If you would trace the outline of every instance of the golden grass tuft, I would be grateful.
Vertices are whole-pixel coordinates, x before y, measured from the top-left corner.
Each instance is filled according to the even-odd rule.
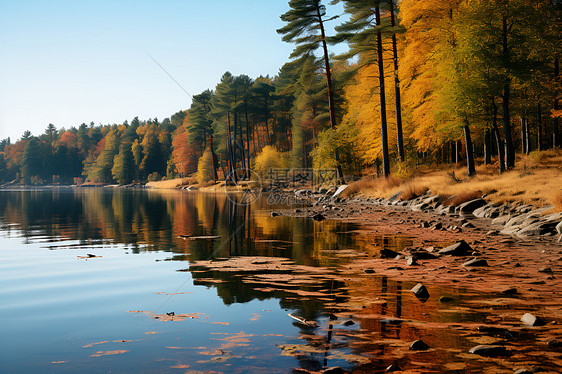
[[[414,199],[425,194],[429,189],[427,186],[420,186],[413,183],[408,183],[402,191],[400,195],[400,199],[404,201],[406,201]]]
[[[402,181],[398,178],[391,176],[387,178],[378,178],[371,176],[366,176],[359,180],[349,184],[347,189],[342,192],[341,197],[347,198],[359,194],[374,196],[386,196],[389,191],[393,191],[402,184]]]
[[[482,197],[482,195],[481,191],[472,191],[470,192],[462,193],[458,195],[455,195],[443,200],[443,205],[448,205],[457,206],[466,202]]]

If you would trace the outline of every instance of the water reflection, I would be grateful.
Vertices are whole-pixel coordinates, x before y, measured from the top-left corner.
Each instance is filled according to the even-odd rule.
[[[274,325],[257,321],[254,334],[266,336],[274,327],[285,326],[284,335],[278,337],[277,345],[258,342],[251,344],[251,350],[264,349],[260,365],[275,365],[282,372],[296,364],[281,359],[292,358],[301,369],[316,371],[327,366],[341,366],[361,372],[379,372],[392,363],[399,362],[402,368],[416,370],[422,365],[425,372],[442,372],[452,363],[466,361],[457,355],[474,345],[466,331],[452,327],[488,322],[486,314],[463,303],[482,296],[462,289],[428,286],[431,297],[423,304],[409,291],[416,283],[365,273],[349,266],[357,259],[375,257],[384,249],[401,250],[412,243],[408,237],[358,234],[359,226],[335,221],[316,222],[309,219],[270,216],[268,211],[280,207],[272,207],[263,199],[250,206],[235,205],[226,195],[173,191],[59,189],[55,190],[0,191],[0,233],[6,237],[21,237],[25,242],[62,253],[85,254],[84,250],[93,251],[112,245],[121,245],[136,254],[161,254],[157,260],[162,264],[178,264],[182,282],[191,280],[194,286],[204,286],[215,293],[225,309],[218,312],[214,304],[209,310],[229,317],[229,309],[241,304],[278,302],[279,308]],[[127,308],[140,308],[147,296],[126,290],[130,295],[127,306],[111,312],[121,316]],[[191,343],[195,348],[210,330],[202,327],[198,334],[175,331],[171,339],[196,339]],[[408,343],[421,338],[433,349],[422,355],[408,350]],[[181,354],[192,358],[194,370],[216,370],[212,362],[196,364],[198,355]],[[168,340],[161,338],[143,348],[145,352],[172,345]],[[181,304],[176,297],[165,307],[194,308],[199,303]],[[288,312],[314,324],[304,324],[286,317]],[[148,280],[145,286],[151,293],[161,291]],[[456,301],[445,305],[438,301],[442,295]],[[243,370],[235,363],[230,369],[222,367],[223,372]],[[112,321],[101,320],[107,327],[104,332],[109,333]],[[107,371],[107,366],[96,366],[91,371]],[[146,353],[154,363],[162,357]],[[251,364],[244,362],[249,371],[258,371]],[[155,267],[153,262],[145,268],[149,271]],[[288,329],[299,332],[295,338]],[[135,278],[134,288],[142,281]],[[74,293],[84,295],[82,288]],[[180,310],[188,313],[202,310]],[[161,356],[172,354],[158,351]],[[167,372],[161,366],[157,372]],[[70,281],[63,277],[61,283]]]

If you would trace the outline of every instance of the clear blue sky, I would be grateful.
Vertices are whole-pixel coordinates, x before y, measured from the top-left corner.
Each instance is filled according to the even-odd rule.
[[[41,134],[50,122],[58,128],[74,126],[93,121],[97,124],[120,123],[138,116],[142,119],[158,117],[162,119],[190,106],[190,99],[148,55],[153,56],[189,93],[194,94],[215,86],[225,71],[257,77],[261,75],[275,75],[287,59],[294,46],[282,42],[275,30],[284,24],[278,17],[289,9],[288,0],[0,0],[0,139],[11,137],[12,141],[18,140],[26,129],[37,135]],[[341,7],[328,7],[331,14],[341,13]]]

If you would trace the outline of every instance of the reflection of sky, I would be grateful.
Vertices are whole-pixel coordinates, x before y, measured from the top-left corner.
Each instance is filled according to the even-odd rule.
[[[288,10],[287,1],[244,0],[240,1],[217,0],[209,1],[187,0],[144,1],[132,0],[108,1],[32,0],[18,1],[0,0],[0,113],[0,139],[10,136],[15,141],[27,128],[38,136],[50,122],[59,128],[79,125],[83,122],[116,123],[138,116],[142,119],[157,117],[162,119],[189,107],[190,99],[146,54],[151,53],[191,95],[213,87],[227,69],[234,74],[246,74],[254,78],[260,75],[275,75],[289,56],[292,46],[282,42],[275,30],[283,25],[278,16]],[[341,11],[341,6],[331,12]]]

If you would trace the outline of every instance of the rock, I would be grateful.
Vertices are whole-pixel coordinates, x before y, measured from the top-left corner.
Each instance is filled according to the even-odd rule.
[[[451,297],[446,296],[442,296],[441,298],[440,296],[439,302],[444,303],[448,303],[454,301],[455,299]]]
[[[486,205],[487,204],[485,200],[481,198],[477,198],[479,199],[472,200],[459,205],[455,210],[457,212],[465,214],[470,214],[472,213],[477,209]]]
[[[424,260],[435,259],[438,257],[427,251],[421,250],[416,250],[418,251],[414,251],[410,252],[410,254],[420,260]]]
[[[538,270],[538,272],[545,273],[549,273],[549,274],[553,273],[552,269],[549,267],[545,267]]]
[[[432,226],[431,227],[432,230],[442,230],[443,228],[443,226],[441,222],[439,222],[437,223]]]
[[[423,302],[425,302],[430,296],[430,295],[427,289],[423,284],[419,283],[411,289],[411,292],[419,299]]]
[[[342,368],[338,366],[339,367],[331,367],[326,369],[321,372],[324,374],[344,374],[345,372]]]
[[[520,368],[516,370],[515,370],[513,374],[532,374],[536,372],[531,370],[530,370],[526,368]]]
[[[462,266],[467,267],[485,267],[489,266],[486,260],[484,259],[475,258],[462,264]]]
[[[280,215],[279,213],[275,212],[271,212],[270,215],[272,217],[276,217]]]
[[[409,349],[415,351],[422,351],[426,350],[430,348],[426,343],[421,340],[416,340],[410,345]]]
[[[410,266],[414,266],[418,265],[417,260],[418,259],[414,256],[407,256],[407,265]]]
[[[387,372],[393,372],[402,371],[402,370],[397,364],[393,364],[389,366],[386,369]]]
[[[474,347],[469,350],[469,353],[476,354],[485,357],[496,357],[503,356],[507,355],[507,351],[505,347],[504,346],[496,345],[479,345]]]
[[[560,223],[559,222],[555,228],[558,234],[562,234],[562,220]]]
[[[546,325],[546,322],[540,318],[533,315],[529,313],[527,313],[521,317],[521,322],[522,322],[527,325],[532,326],[542,326]]]
[[[373,274],[376,272],[372,269],[365,269],[362,271],[366,274]]]
[[[558,348],[562,346],[562,345],[557,339],[553,338],[554,339],[549,339],[547,342],[548,347],[551,348]]]
[[[326,219],[325,216],[319,213],[318,213],[310,218],[314,219],[312,220],[318,221],[322,221]]]
[[[502,291],[501,293],[505,295],[513,295],[517,294],[518,291],[517,290],[515,287],[512,287]]]
[[[438,252],[441,255],[464,256],[466,256],[472,252],[474,250],[463,240],[442,249]]]
[[[391,258],[393,259],[401,255],[399,253],[392,250],[388,249],[385,248],[380,251],[381,258]]]
[[[400,319],[390,318],[385,318],[380,320],[379,319],[379,323],[387,324],[391,324],[395,325],[400,324],[404,321]]]

